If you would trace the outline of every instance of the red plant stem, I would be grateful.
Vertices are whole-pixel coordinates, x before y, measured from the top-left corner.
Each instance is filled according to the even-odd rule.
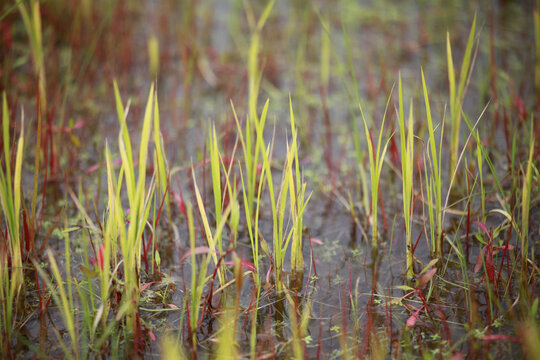
[[[42,192],[42,196],[41,203],[42,209],[45,209],[45,197],[47,187],[49,171],[50,171],[48,167],[46,165],[43,170],[44,177],[43,182]],[[49,157],[49,151],[45,145],[43,150],[44,154],[44,158],[46,162],[48,155]],[[40,228],[41,227],[43,219],[43,215],[44,211],[41,211],[40,216],[39,223]],[[35,223],[33,224],[34,228],[34,234],[36,225]],[[38,156],[38,154],[35,155]]]
[[[139,342],[141,341],[141,337],[140,335],[141,331],[140,316],[138,310],[136,313],[136,327],[134,330],[134,340],[135,354],[135,358],[138,358],[139,352]],[[136,306],[136,304],[133,305]]]
[[[51,109],[47,115],[47,120],[48,124],[47,135],[48,155],[49,163],[48,161],[49,167],[49,172],[53,175],[56,171],[56,166],[54,150],[53,132],[52,131],[53,127],[52,122],[55,110],[55,105],[53,104],[51,108]]]
[[[331,127],[331,123],[328,109],[326,99],[326,91],[323,85],[321,83],[320,88],[321,101],[322,105],[325,124],[326,147],[325,156],[326,161],[328,170],[332,175],[332,188],[334,189],[335,187],[336,173],[333,166],[332,159],[332,144]]]
[[[25,247],[27,253],[27,257],[29,256],[31,247],[34,251],[33,246],[31,246],[31,237],[29,232],[28,221],[28,216],[26,211],[23,211],[23,231]],[[34,252],[34,258],[35,256],[35,250]]]
[[[348,261],[349,279],[349,299],[352,299],[352,274],[351,265],[350,261]]]
[[[319,326],[318,339],[317,346],[316,359],[319,360],[322,348],[322,303],[319,307]],[[324,351],[323,353],[323,358],[324,356]]]
[[[48,299],[45,303],[44,310],[48,308],[49,305],[51,300],[52,300],[53,293],[52,291]],[[58,287],[58,284],[57,284],[54,289],[55,292]]]
[[[190,325],[191,323],[191,310],[190,312],[191,307],[189,305],[189,299],[190,298],[186,297],[185,307],[186,311],[187,323],[188,324],[187,328],[189,341],[192,346],[192,351],[195,355],[194,354],[194,358],[196,358],[195,347],[194,349],[195,344],[192,344],[193,335],[192,330]],[[180,262],[180,272],[182,280],[184,294],[187,294],[186,284],[185,280],[184,271],[184,262]],[[182,326],[182,335],[185,340],[185,328],[186,327]],[[182,258],[182,256],[179,257]]]
[[[494,129],[497,127],[499,119],[498,104],[498,99],[496,81],[497,79],[496,74],[497,68],[495,60],[494,32],[494,15],[493,4],[491,4],[489,12],[490,24],[490,41],[489,45],[490,49],[490,76],[491,84],[492,96],[494,107],[494,120],[495,124],[492,129]]]
[[[348,310],[350,307],[345,305],[345,299],[343,298],[349,298],[345,296],[345,291],[344,287],[341,287],[339,294],[339,298],[341,311],[341,317],[342,323],[341,336],[345,338],[345,342],[347,338],[347,314]]]
[[[308,277],[307,275],[307,279],[303,297],[305,298],[308,296],[308,292],[309,286],[311,282],[312,272],[313,267],[310,267]],[[308,238],[308,241],[310,244],[312,261],[314,266],[313,257],[313,252],[311,246],[311,240],[310,242]]]
[[[389,296],[385,297],[385,312],[386,322],[388,327],[388,331],[387,331],[389,339],[390,339],[389,343],[392,344],[393,337],[392,334],[392,319],[391,308],[388,303],[388,297]]]
[[[510,266],[508,252],[509,242],[511,237],[512,227],[513,226],[509,226],[509,229],[507,233],[506,242],[504,248],[503,255],[499,268],[497,280],[497,284],[499,284],[500,279],[505,259],[507,259],[507,266],[508,282],[510,279]],[[511,214],[511,225],[513,222],[513,211]]]
[[[146,246],[144,246],[144,233],[143,236],[143,245],[144,255],[145,267],[147,274],[148,272],[148,264],[147,257],[150,246],[154,241],[154,233],[151,233],[149,238],[146,244]],[[159,206],[158,213],[156,217],[156,219],[153,225],[155,231],[156,227],[159,222],[160,217],[165,199],[167,192],[169,188],[168,184],[166,188]],[[153,258],[155,256],[155,252],[157,248],[157,241],[155,244],[154,251],[152,254]],[[156,265],[154,260],[152,271],[153,274],[157,266]]]
[[[381,207],[381,213],[383,220],[383,224],[385,232],[386,233],[388,233],[388,227],[384,204],[381,189],[380,183],[378,184],[379,194],[379,200]]]
[[[512,163],[511,158],[512,146],[510,140],[509,130],[508,123],[508,119],[505,108],[503,108],[503,124],[505,139],[507,150],[506,154],[507,158],[507,161],[509,169],[508,168],[509,173],[512,173]]]
[[[365,358],[368,350],[369,344],[370,336],[372,332],[373,324],[373,309],[372,305],[374,296],[372,291],[370,299],[366,305],[366,310],[368,317],[362,342],[362,346],[359,350],[360,352],[358,358]]]
[[[92,236],[90,230],[88,226],[88,223],[86,219],[84,220],[87,226],[87,233],[88,233],[91,246],[94,253],[94,255],[97,259],[97,254],[95,248]]]
[[[469,258],[469,244],[470,224],[470,198],[471,194],[469,177],[468,172],[466,177],[467,183],[467,192],[469,196],[469,199],[467,203],[467,210],[466,231],[466,261],[468,264]]]
[[[509,255],[507,256],[507,251],[509,243],[511,238],[512,230],[513,226],[509,226],[507,234],[506,246],[501,265],[501,267],[504,262],[505,257],[507,257],[507,277],[509,278],[507,280],[509,283],[512,275],[510,267],[510,259]],[[512,191],[511,200],[511,208],[514,208],[515,200],[515,193],[516,192]],[[511,225],[513,222],[513,213],[511,213]]]
[[[232,252],[234,252],[234,249],[230,249],[220,256],[216,265],[212,276],[210,280],[210,288],[208,293],[206,302],[208,307],[212,308],[212,302],[214,287],[214,283],[216,275],[220,268],[222,260],[223,260],[225,256]],[[203,318],[203,317],[202,315],[201,317],[198,326],[201,326]],[[205,311],[206,310],[204,310],[207,307],[203,307],[203,315],[204,315]]]
[[[163,194],[163,196],[159,207],[154,226],[154,232],[156,228],[159,222],[163,208],[164,203],[166,198],[166,196],[169,190],[169,181],[167,181],[167,186]],[[151,255],[155,257],[155,251],[157,250],[158,246],[158,244],[156,240],[154,250],[154,254]],[[154,273],[156,265],[154,261],[154,267],[152,270]],[[153,234],[152,232],[151,236],[152,242],[153,240]],[[159,273],[159,268],[158,271]]]
[[[488,342],[493,341],[501,341],[501,340],[513,342],[520,344],[521,344],[521,339],[515,337],[499,334],[494,334],[490,335],[487,335],[483,336],[480,340]]]
[[[445,315],[441,308],[440,307],[438,308],[439,318],[440,318],[443,325],[443,327],[445,331],[446,339],[450,345],[451,347],[453,344],[453,343],[450,329]]]
[[[148,274],[148,263],[147,258],[148,250],[149,246],[145,246],[145,238],[143,233],[142,236],[143,254],[143,260],[145,265],[145,269]],[[149,244],[150,242],[150,238],[149,241],[146,243]]]
[[[424,231],[423,227],[417,239],[413,248],[412,255],[413,253],[413,257],[415,252],[415,251],[421,237]]]
[[[204,204],[207,204],[207,200],[206,181],[206,166],[203,166],[202,169],[202,197]],[[203,154],[206,154],[206,151],[207,145],[205,141],[203,149]],[[204,161],[205,164],[207,159],[207,158],[205,156]]]
[[[183,214],[185,219],[187,219],[187,213],[185,205],[185,203],[183,195],[182,188],[179,181],[178,174],[176,177],[176,181],[178,189],[178,195],[180,198],[182,206],[180,208],[179,206],[179,211]]]
[[[494,261],[493,256],[494,255],[493,250],[493,229],[494,228],[490,227],[490,234],[491,232],[490,240],[488,243],[488,253],[492,268],[494,272],[495,270],[493,262]],[[494,277],[495,277],[493,273],[492,275],[493,275],[490,280],[491,280],[494,282],[495,286],[495,292],[499,293],[498,292],[498,282],[495,282]]]
[[[308,240],[308,241],[310,245],[311,256],[312,262],[314,273],[315,276],[318,276],[316,269],[316,263],[313,250],[311,241]]]
[[[43,314],[44,310],[43,301],[43,294],[41,290],[39,279],[39,275],[36,266],[35,269],[36,285],[38,292],[39,304],[40,314]]]
[[[246,311],[246,314],[249,314],[257,310],[252,308],[255,302],[256,298],[257,291],[254,287],[252,292],[250,302]],[[248,337],[246,330],[248,318],[248,316],[245,316],[244,321],[242,328],[243,331],[247,338],[247,335]],[[254,284],[255,286],[255,281]]]
[[[426,310],[426,313],[430,316],[431,316],[428,306],[427,301],[423,293],[420,289],[417,289],[416,291],[419,297],[423,303],[424,306]]]
[[[328,277],[328,284],[330,287],[331,281],[331,264],[329,264]]]

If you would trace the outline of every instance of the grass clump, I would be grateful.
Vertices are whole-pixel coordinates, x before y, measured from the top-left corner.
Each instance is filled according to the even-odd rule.
[[[412,101],[410,106],[408,119],[407,134],[405,128],[405,119],[401,75],[399,75],[399,125],[400,133],[401,155],[402,188],[403,204],[403,208],[406,232],[406,268],[407,278],[410,279],[414,277],[413,260],[413,248],[411,235],[413,208],[413,189],[414,167],[414,144],[413,139],[414,135],[413,126],[413,114]]]
[[[371,180],[371,210],[370,219],[372,235],[371,241],[373,250],[377,248],[379,239],[378,220],[378,210],[379,188],[380,179],[385,156],[390,139],[386,140],[383,146],[383,135],[386,116],[391,97],[391,93],[387,101],[376,145],[373,141],[360,103],[359,106],[360,111],[364,126],[365,137],[368,150],[370,176]]]
[[[12,333],[16,328],[17,316],[23,308],[20,304],[24,303],[25,289],[23,267],[21,232],[21,200],[22,194],[21,173],[24,148],[24,134],[21,130],[15,154],[15,163],[12,165],[10,146],[10,119],[6,95],[2,93],[2,127],[4,154],[4,167],[0,167],[0,199],[3,217],[6,223],[7,230],[2,236],[2,242],[0,246],[0,279],[1,283],[0,290],[0,330],[1,334],[0,353],[4,356],[10,353],[10,341]]]
[[[425,166],[425,176],[426,198],[428,206],[428,213],[430,228],[431,250],[434,257],[440,259],[442,258],[442,239],[443,227],[442,220],[443,216],[442,211],[442,171],[441,164],[442,142],[444,131],[444,122],[440,122],[441,132],[438,148],[437,145],[429,98],[429,93],[426,84],[423,72],[422,70],[422,82],[428,128],[428,140],[427,145],[429,149],[424,153],[427,158],[427,162],[428,166]]]

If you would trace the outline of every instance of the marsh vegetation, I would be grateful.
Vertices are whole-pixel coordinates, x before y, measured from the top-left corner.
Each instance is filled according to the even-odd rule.
[[[538,300],[540,217],[540,3],[533,1],[445,1],[207,0],[193,1],[11,0],[0,3],[0,80],[2,128],[0,165],[0,358],[35,358],[296,359],[415,358],[435,359],[534,358],[540,351]]]

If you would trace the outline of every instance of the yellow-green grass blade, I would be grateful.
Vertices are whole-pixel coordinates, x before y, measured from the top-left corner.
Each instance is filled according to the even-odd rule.
[[[53,261],[56,266],[56,270],[58,270],[54,256],[50,253],[50,249],[46,252],[49,257],[51,269],[53,270],[53,276],[58,284],[57,288],[52,284],[51,279],[45,272],[37,262],[33,261],[34,267],[48,288],[54,301],[60,310],[60,314],[63,320],[70,338],[73,342],[74,328],[74,319],[70,316],[74,313],[69,310],[64,288],[62,278],[56,278],[56,273],[53,268]],[[65,356],[69,359],[75,359],[73,352],[69,350],[63,338],[58,331],[56,332],[57,338]],[[62,291],[64,292],[62,297]]]
[[[205,209],[203,201],[195,179],[194,171],[192,171],[192,175],[193,179],[196,198],[204,228],[207,241],[211,256],[216,266],[218,265],[218,259],[216,253],[216,239],[221,237],[222,232],[227,220],[231,210],[231,205],[228,206],[223,213],[223,216],[221,220],[217,225],[214,235],[212,235]],[[218,270],[218,277],[221,285],[225,284],[224,272]]]
[[[108,219],[105,226],[104,243],[103,267],[100,271],[102,304],[107,304],[108,302],[109,283],[110,277],[110,266],[109,268],[111,254],[114,254],[112,247],[116,247],[117,237],[117,229],[122,226],[123,219],[117,219],[117,202],[118,196],[116,186],[116,181],[114,171],[112,165],[111,155],[107,142],[105,152],[107,175],[107,182],[109,198],[109,210]],[[120,245],[123,252],[126,244],[121,242]]]
[[[158,99],[157,90],[154,97],[154,126],[153,130],[154,132],[155,154],[158,178],[158,184],[161,191],[161,194],[165,194],[165,201],[168,214],[170,215],[170,210],[169,191],[166,192],[168,181],[168,167],[167,163],[165,150],[163,144],[163,138],[160,129],[160,121]]]
[[[172,336],[167,334],[164,338],[161,344],[161,355],[163,360],[183,360],[187,358],[181,346],[176,342]]]
[[[216,134],[215,125],[213,125],[210,130],[209,138],[210,162],[211,167],[212,187],[214,196],[215,212],[216,224],[221,222],[222,214],[222,200],[221,177],[220,154],[219,155],[218,143]],[[215,239],[218,245],[218,249],[222,254],[223,250],[222,241],[221,235],[219,238]]]
[[[433,174],[439,174],[439,167],[436,146],[432,116],[428,92],[423,71],[421,69],[422,82],[425,105],[426,115],[428,124],[429,140],[431,153],[431,157],[433,168]]]
[[[119,123],[121,127],[121,136],[123,143],[123,147],[125,154],[126,159],[133,159],[131,140],[130,140],[128,127],[127,124],[127,115],[129,111],[129,100],[128,105],[124,108],[117,84],[115,79],[113,83],[115,96],[115,100]],[[123,162],[124,166],[129,177],[129,180],[126,176],[126,185],[128,189],[128,196],[131,197],[134,192],[135,186],[135,181],[133,177],[134,171],[132,162]],[[130,197],[130,204],[132,203],[132,199]]]
[[[461,104],[463,100],[467,78],[471,70],[472,51],[474,42],[476,25],[476,15],[475,13],[469,34],[462,64],[460,71],[459,86],[457,97],[456,106],[460,106],[455,110],[459,111],[458,114],[460,114],[461,110]]]
[[[522,194],[522,226],[521,230],[522,238],[522,272],[527,271],[528,246],[529,224],[530,200],[532,184],[532,175],[533,157],[535,145],[534,130],[534,125],[533,115],[531,115],[531,120],[529,146],[529,153],[527,163],[527,167],[524,179]],[[526,276],[522,277],[526,279]]]
[[[249,117],[252,122],[258,123],[258,118],[256,108],[256,106],[260,83],[262,76],[259,72],[258,61],[258,56],[260,44],[260,38],[262,29],[268,18],[273,7],[275,0],[271,0],[267,4],[257,24],[251,37],[248,59],[248,67],[249,95],[248,99],[249,111]]]
[[[535,55],[536,59],[535,66],[535,83],[537,91],[537,95],[540,99],[540,15],[538,5],[536,9],[535,9],[533,17],[534,17],[535,41]]]
[[[449,86],[450,108],[451,115],[452,121],[455,116],[456,106],[455,104],[456,100],[456,84],[455,71],[453,61],[449,32],[447,32],[446,42],[447,56],[447,66]]]
[[[191,286],[191,306],[190,323],[191,329],[193,332],[196,328],[198,321],[198,312],[200,301],[199,295],[197,292],[197,268],[195,256],[196,256],[195,249],[195,233],[193,217],[193,211],[191,203],[188,203],[187,206],[188,228],[191,253],[191,265],[192,269]]]
[[[14,177],[13,183],[14,189],[13,188],[14,204],[14,226],[17,232],[19,228],[19,215],[21,207],[21,196],[22,192],[21,185],[21,180],[22,160],[24,148],[24,131],[22,128],[17,147]],[[19,238],[19,236],[16,237]]]
[[[408,124],[408,133],[405,135],[405,123],[404,104],[403,99],[401,73],[399,76],[399,123],[400,131],[401,153],[402,179],[402,189],[404,216],[406,231],[406,250],[407,278],[411,279],[414,274],[413,269],[412,239],[411,238],[411,208],[412,203],[413,159],[413,123],[412,100],[410,106]]]
[[[144,192],[146,176],[146,165],[148,154],[148,145],[150,137],[151,127],[152,112],[153,102],[154,88],[154,84],[152,83],[149,93],[144,116],[143,125],[140,142],[139,159],[139,175],[137,185],[137,193],[141,201],[144,197]]]
[[[12,225],[10,231],[11,235],[12,267],[13,269],[11,282],[13,290],[12,293],[14,297],[18,297],[19,292],[24,283],[23,275],[20,236],[20,219],[22,187],[21,181],[22,161],[24,146],[24,124],[23,126],[18,140],[13,180],[13,204],[11,205],[13,212],[11,215],[12,219]],[[7,199],[7,203],[10,203],[9,199]],[[9,166],[9,163],[5,165]]]
[[[72,347],[76,358],[78,357],[78,342],[75,325],[75,312],[69,301],[67,292],[64,286],[62,277],[55,258],[50,249],[47,251],[47,255],[53,276],[56,282],[56,288],[53,287],[47,275],[40,268],[38,264],[34,264],[40,273],[42,278],[46,281],[50,291],[54,293],[58,292],[59,297],[57,301],[67,331],[70,337]]]
[[[265,7],[257,24],[257,30],[261,31],[270,15],[270,14],[275,2],[275,0],[270,0]]]
[[[369,162],[370,166],[371,182],[371,214],[372,236],[372,246],[374,249],[377,245],[377,239],[378,235],[377,230],[377,207],[378,191],[377,184],[375,180],[376,175],[377,171],[376,161],[374,157],[374,152],[373,145],[371,141],[370,134],[365,117],[364,116],[361,104],[359,104],[359,107],[364,126],[365,137],[368,149]],[[359,158],[358,161],[362,161]]]
[[[366,141],[368,148],[368,152],[370,164],[372,209],[371,213],[372,235],[372,247],[376,249],[378,238],[377,217],[378,195],[378,188],[380,176],[390,138],[386,142],[381,151],[382,138],[384,130],[384,125],[386,118],[387,111],[390,101],[392,95],[393,87],[388,98],[380,130],[379,131],[377,147],[375,150],[372,142],[366,119],[364,115],[362,107],[360,103],[358,105],[363,123]]]
[[[196,199],[204,229],[208,245],[211,251],[211,255],[213,259],[216,266],[218,261],[216,254],[215,255],[216,246],[210,227],[208,219],[206,213],[204,204],[195,178],[194,169],[192,169],[192,176],[193,180]]]
[[[148,40],[148,46],[149,66],[150,74],[152,79],[156,80],[159,72],[159,43],[157,37],[153,34]]]
[[[457,165],[457,159],[459,148],[460,133],[461,113],[461,108],[466,89],[467,79],[472,69],[471,59],[476,27],[476,14],[475,14],[469,35],[463,60],[460,71],[457,93],[456,95],[455,73],[452,58],[450,40],[447,32],[447,46],[448,72],[450,88],[450,99],[452,127],[451,132],[451,141],[450,162],[449,173],[451,177]]]
[[[2,113],[3,135],[4,154],[5,160],[7,186],[9,198],[12,198],[11,192],[12,190],[11,180],[10,151],[9,120],[9,112],[7,102],[7,98],[4,90],[2,98]]]
[[[439,151],[437,148],[428,92],[423,71],[421,69],[422,82],[429,136],[429,150],[426,154],[431,168],[431,181],[427,182],[427,166],[426,169],[426,179],[427,191],[432,193],[427,195],[431,197],[430,206],[430,212],[432,211],[432,201],[435,200],[435,222],[430,222],[433,235],[433,228],[435,228],[435,232],[432,238],[433,250],[437,258],[441,258],[441,245],[442,225],[441,202],[442,200],[440,158],[441,154],[443,134],[444,130],[444,121],[441,122],[441,133],[439,147]],[[430,220],[432,219],[433,214],[430,213]]]

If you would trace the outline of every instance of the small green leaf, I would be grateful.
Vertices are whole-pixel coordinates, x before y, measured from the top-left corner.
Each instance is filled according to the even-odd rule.
[[[91,278],[95,278],[99,275],[97,271],[90,269],[84,266],[80,266],[80,269],[84,275],[85,274],[87,277]]]
[[[397,289],[398,289],[406,291],[411,291],[415,290],[415,289],[409,286],[405,285],[399,285],[394,287]]]
[[[433,259],[423,268],[423,270],[418,274],[420,275],[426,272],[427,271],[439,261],[439,259],[437,258]]]
[[[155,255],[155,261],[158,267],[160,267],[161,261],[161,259],[158,251],[156,251],[154,257]]]

